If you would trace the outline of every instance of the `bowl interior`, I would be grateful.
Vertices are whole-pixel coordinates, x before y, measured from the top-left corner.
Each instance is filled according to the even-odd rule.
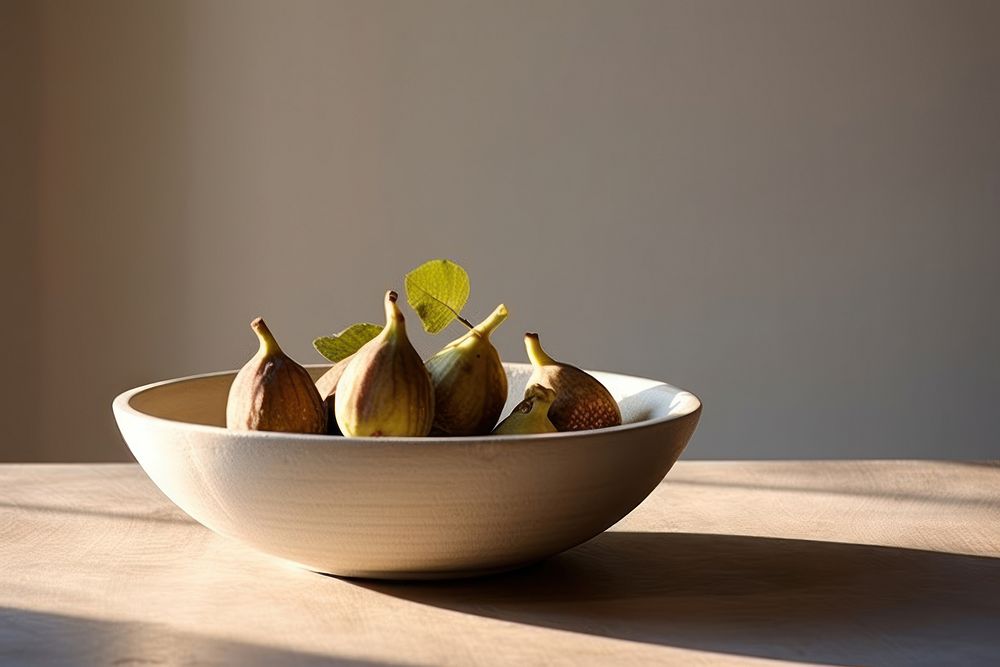
[[[224,428],[228,392],[236,371],[229,371],[158,383],[139,389],[127,396],[126,403],[129,408],[152,417],[199,425]],[[622,412],[623,424],[621,428],[646,422],[667,420],[689,414],[698,409],[700,402],[693,394],[659,381],[612,373],[588,371],[605,385],[618,402]],[[506,416],[523,397],[524,390],[532,370],[530,364],[504,363],[508,378],[508,399],[501,416]],[[315,379],[320,376],[330,367],[325,365],[307,367]]]

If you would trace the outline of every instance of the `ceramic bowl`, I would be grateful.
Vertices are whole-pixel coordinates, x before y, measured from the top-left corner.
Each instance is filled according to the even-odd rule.
[[[225,406],[234,371],[171,380],[133,389],[116,397],[113,406],[118,425],[132,453],[155,484],[186,513],[215,532],[313,570],[342,576],[393,579],[442,578],[474,575],[514,568],[558,553],[594,537],[628,514],[659,484],[684,449],[697,424],[702,405],[694,395],[662,382],[612,373],[592,372],[620,403],[624,424],[609,429],[530,436],[446,438],[350,438],[270,432],[241,432],[225,430]],[[507,364],[510,392],[504,415],[520,400],[532,367],[524,364]],[[312,367],[310,371],[317,378],[326,367]]]

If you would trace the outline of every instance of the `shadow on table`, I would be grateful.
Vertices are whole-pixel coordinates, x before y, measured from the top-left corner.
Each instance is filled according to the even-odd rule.
[[[355,581],[356,585],[399,598],[496,619],[620,639],[731,654],[837,665],[1000,664],[1000,560],[916,550],[827,542],[728,535],[609,532],[567,553],[519,571],[481,579],[431,583]]]
[[[0,665],[36,665],[78,667],[93,665],[124,667],[144,665],[215,665],[315,667],[332,665],[366,667],[391,664],[359,660],[347,657],[315,654],[252,643],[217,638],[180,631],[164,625],[148,623],[98,620],[72,616],[0,607]]]

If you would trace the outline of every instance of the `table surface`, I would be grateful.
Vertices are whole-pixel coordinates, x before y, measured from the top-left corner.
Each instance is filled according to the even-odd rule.
[[[674,663],[688,665],[764,664],[877,665],[1000,665],[1000,463],[890,461],[838,462],[680,462],[644,504],[610,531],[569,552],[523,570],[483,579],[438,583],[397,583],[345,580],[306,571],[212,534],[173,506],[135,465],[0,465],[0,664],[35,665],[271,665],[530,664],[549,665]]]

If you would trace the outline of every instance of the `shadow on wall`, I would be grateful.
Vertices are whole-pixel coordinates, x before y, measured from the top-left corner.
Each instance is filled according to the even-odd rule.
[[[196,144],[190,51],[192,9],[185,3],[151,3],[140,5],[100,2],[85,6],[77,3],[42,3],[24,25],[34,38],[29,47],[39,53],[37,115],[39,119],[37,155],[37,216],[27,224],[37,237],[37,253],[31,273],[40,279],[36,289],[29,289],[38,329],[33,345],[31,375],[38,384],[30,406],[50,406],[67,362],[43,351],[60,348],[67,328],[73,331],[74,345],[93,353],[74,355],[72,366],[79,379],[74,400],[65,402],[58,419],[47,419],[37,407],[36,431],[0,448],[0,461],[132,461],[116,430],[109,407],[111,399],[124,389],[196,368],[201,324],[192,310],[192,285],[198,270],[190,207],[194,179],[191,152]],[[13,411],[7,422],[22,422]]]
[[[164,625],[146,623],[97,620],[78,617],[0,607],[0,664],[7,665],[43,664],[52,666],[109,665],[277,665],[303,667],[338,665],[364,667],[393,664],[360,660],[339,656],[317,654],[211,637],[179,631]]]
[[[389,595],[429,605],[509,621],[619,639],[738,655],[835,665],[1000,664],[1000,559],[854,544],[727,535],[609,532],[574,550],[530,568],[490,578],[441,583],[393,583],[357,581],[357,585]]]

